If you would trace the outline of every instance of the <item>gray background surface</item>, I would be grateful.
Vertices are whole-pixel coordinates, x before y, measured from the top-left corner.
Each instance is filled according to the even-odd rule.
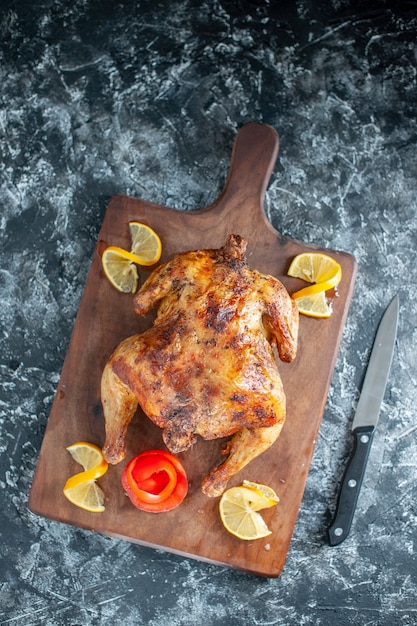
[[[415,2],[302,1],[298,3],[248,0],[119,1],[77,0],[70,2],[3,0],[0,11],[0,528],[0,625],[116,625],[298,626],[309,625],[410,626],[417,623],[416,501],[417,489],[416,413],[417,157],[417,10]],[[291,238],[352,253],[359,263],[358,278],[302,504],[284,571],[280,579],[266,580],[114,540],[37,517],[27,509],[28,496],[45,428],[104,211],[112,194],[123,193],[186,211],[206,206],[218,196],[227,175],[231,148],[238,128],[252,119],[274,125],[281,138],[280,154],[266,196],[266,212],[275,229]],[[335,507],[337,488],[351,445],[350,426],[377,324],[386,305],[397,292],[401,297],[401,315],[396,354],[351,535],[339,548],[327,546],[325,531]]]

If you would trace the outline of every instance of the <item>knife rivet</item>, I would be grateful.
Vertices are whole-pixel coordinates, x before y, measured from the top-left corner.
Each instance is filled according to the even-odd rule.
[[[334,530],[334,535],[340,537],[343,533],[343,529],[339,527]]]
[[[357,481],[354,479],[350,479],[348,482],[348,486],[352,488],[356,486],[357,485]]]
[[[362,435],[360,438],[361,443],[365,443],[364,444],[369,442],[369,436],[367,435]]]

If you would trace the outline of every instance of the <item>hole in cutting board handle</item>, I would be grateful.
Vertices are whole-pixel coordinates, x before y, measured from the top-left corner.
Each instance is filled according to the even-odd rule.
[[[264,199],[266,190],[278,155],[279,143],[278,133],[272,126],[256,122],[251,122],[242,127],[236,136],[232,151],[230,167],[225,185],[222,192],[214,205],[220,204],[229,213],[233,211],[240,212],[243,205],[250,204],[251,211],[263,213]]]

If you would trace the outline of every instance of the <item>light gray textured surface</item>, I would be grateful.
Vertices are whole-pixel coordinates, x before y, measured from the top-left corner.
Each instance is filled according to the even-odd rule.
[[[416,499],[417,491],[416,411],[417,159],[417,10],[414,3],[367,3],[365,9],[354,2],[302,2],[280,9],[273,2],[249,0],[113,2],[90,0],[27,2],[5,0],[0,11],[0,304],[0,517],[0,625],[134,625],[325,625],[410,626],[417,623]],[[360,266],[354,296],[295,532],[283,574],[278,580],[265,580],[113,540],[42,519],[27,511],[28,495],[44,431],[104,210],[112,194],[123,193],[183,210],[205,207],[217,197],[225,180],[233,141],[239,127],[252,119],[274,125],[281,137],[280,156],[267,192],[266,209],[271,223],[285,236],[352,253]],[[382,311],[395,293],[400,293],[401,307],[397,349],[351,536],[338,548],[328,548],[324,532],[335,506],[337,488],[350,446],[350,425],[374,334]]]

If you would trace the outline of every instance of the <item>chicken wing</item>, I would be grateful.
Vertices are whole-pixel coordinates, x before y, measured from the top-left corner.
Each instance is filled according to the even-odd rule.
[[[285,395],[273,350],[274,343],[281,360],[290,362],[296,355],[298,329],[298,309],[279,279],[249,269],[245,256],[247,242],[238,235],[230,235],[225,245],[219,249],[201,250],[181,253],[152,273],[134,298],[135,312],[141,315],[156,307],[158,311],[153,326],[143,333],[127,338],[116,349],[107,363],[102,376],[101,395],[105,421],[106,437],[103,453],[108,462],[115,464],[125,457],[125,439],[128,426],[139,404],[146,415],[161,428],[164,444],[174,454],[187,450],[200,437],[207,440],[233,436],[228,445],[226,460],[204,479],[202,487],[207,496],[218,496],[223,492],[230,478],[273,443],[280,434],[286,415]]]

